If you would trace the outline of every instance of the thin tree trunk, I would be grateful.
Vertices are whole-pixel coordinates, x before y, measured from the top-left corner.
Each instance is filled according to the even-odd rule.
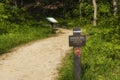
[[[67,4],[63,3],[64,4],[63,11],[63,17],[65,18],[66,9],[66,5]]]
[[[81,14],[82,14],[81,8],[81,4],[82,0],[79,0],[79,13],[80,11],[79,17],[81,22],[81,16],[82,18]]]
[[[21,0],[21,6],[25,5],[23,4],[23,0]]]
[[[16,0],[12,0],[12,5],[17,6],[17,1]]]
[[[96,0],[93,0],[94,13],[93,24],[93,26],[96,26],[97,24],[97,7]]]
[[[35,0],[36,2],[36,6],[39,6],[40,4],[40,0]]]
[[[118,0],[113,0],[113,4],[114,10],[114,15],[116,15],[118,11],[118,5],[117,7]]]

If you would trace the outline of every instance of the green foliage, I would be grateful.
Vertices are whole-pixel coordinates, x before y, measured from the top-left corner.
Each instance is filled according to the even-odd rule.
[[[98,5],[99,11],[102,13],[106,13],[110,12],[110,5],[108,4],[104,4],[102,3]]]
[[[87,32],[87,39],[86,43],[87,42],[85,47],[82,47],[82,74],[81,72],[82,76],[82,80],[94,80],[92,79],[97,80],[119,80],[120,76],[120,71],[119,66],[120,68],[120,61],[119,63],[120,57],[120,46],[116,43],[107,42],[104,40],[107,40],[101,37],[103,37],[102,33],[105,33],[103,32],[109,29],[103,28],[94,28],[91,26],[85,28]],[[59,69],[59,73],[60,75],[58,79],[59,80],[74,80],[73,75],[73,53],[68,54],[70,55],[67,54],[67,56],[65,60],[64,59],[62,67]],[[68,66],[70,67],[67,67]]]
[[[1,54],[6,51],[9,50],[9,49],[21,44],[24,43],[34,40],[42,38],[48,37],[48,36],[50,33],[50,29],[46,28],[39,28],[41,27],[35,28],[31,27],[27,28],[27,26],[24,26],[24,27],[18,30],[16,29],[17,30],[13,30],[13,32],[8,33],[10,34],[1,35],[0,38],[0,44],[1,42],[0,47],[0,54]]]
[[[93,12],[93,9],[92,4],[85,3],[81,3],[80,7],[81,5],[82,17],[86,17],[90,19],[91,17],[92,19],[93,14],[92,16]]]
[[[0,54],[2,54],[12,48],[21,44],[34,40],[47,37],[48,37],[50,33],[51,35],[51,31],[48,25],[48,27],[44,24],[48,24],[45,21],[41,20],[39,20],[39,21],[28,13],[25,8],[19,8],[16,6],[12,6],[8,4],[4,3],[0,3]]]
[[[89,39],[92,39],[86,42],[88,42],[85,48],[83,48],[82,55],[83,53],[82,58],[82,66],[83,64],[82,68],[83,72],[82,70],[83,75],[82,73],[82,79],[85,80],[93,80],[91,79],[98,80],[119,80],[119,64],[120,66],[119,60],[120,56],[119,54],[119,58],[115,57],[115,55],[118,56],[118,53],[115,51],[114,46],[109,43],[107,43],[102,40],[101,39],[100,37],[96,36],[93,37]]]
[[[0,2],[5,3],[10,3],[8,2],[12,0],[10,0],[0,0]]]
[[[5,13],[5,8],[3,3],[0,3],[0,22],[4,20],[2,19],[8,19],[8,17]]]
[[[59,74],[60,74],[58,78],[56,79],[59,80],[74,80],[74,78],[73,74],[74,76],[73,71],[73,59],[72,61],[73,57],[73,54],[71,53],[70,55],[66,55],[66,56],[63,60],[62,62],[64,63],[60,66],[65,66],[60,68],[59,69]]]

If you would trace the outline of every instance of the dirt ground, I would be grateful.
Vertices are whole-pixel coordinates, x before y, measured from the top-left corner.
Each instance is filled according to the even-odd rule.
[[[70,48],[68,44],[68,37],[71,33],[72,35],[72,31],[71,31],[64,29],[59,29],[62,33],[61,32],[58,36],[47,38],[48,39],[39,40],[23,46],[21,46],[6,54],[0,57],[0,80],[55,80],[55,79],[57,76],[57,68],[61,65],[61,61],[64,56],[65,58],[66,53],[70,50]]]

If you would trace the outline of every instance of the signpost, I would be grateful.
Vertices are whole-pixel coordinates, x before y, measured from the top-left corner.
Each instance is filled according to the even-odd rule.
[[[85,39],[86,39],[85,35],[78,36],[74,35],[70,36],[69,37],[69,46],[71,46],[80,47],[85,45]]]
[[[51,17],[50,17],[45,18],[49,21],[52,27],[53,30],[54,24],[58,23],[58,22],[55,18]]]
[[[69,46],[73,46],[74,54],[74,72],[75,80],[81,80],[81,76],[80,78],[81,74],[81,48],[80,47],[84,46],[86,42],[86,36],[85,35],[81,35],[81,30],[77,27],[73,29],[73,35],[70,35],[69,38]]]

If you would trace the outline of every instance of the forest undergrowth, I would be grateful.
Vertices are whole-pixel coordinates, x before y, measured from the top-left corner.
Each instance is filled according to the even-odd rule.
[[[81,60],[82,64],[81,79],[84,80],[119,80],[120,78],[120,61],[119,63],[120,57],[120,49],[119,34],[120,26],[114,26],[114,29],[111,25],[111,28],[107,28],[103,26],[102,27],[98,26],[99,27],[94,27],[90,25],[87,25],[82,28],[82,30],[83,28],[87,37],[86,44],[83,48],[82,46],[82,51]],[[58,80],[74,80],[73,63],[73,51],[70,52],[72,53],[67,54],[65,58],[63,59],[63,63],[61,67],[57,70],[59,70],[59,75]]]

